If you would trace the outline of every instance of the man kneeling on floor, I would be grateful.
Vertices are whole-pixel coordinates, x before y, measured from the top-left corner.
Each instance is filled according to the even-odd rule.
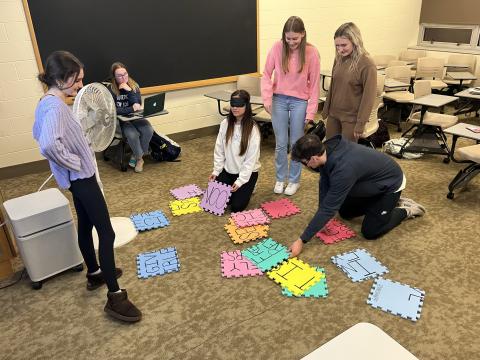
[[[406,179],[400,167],[395,161],[385,154],[370,148],[343,139],[341,135],[334,136],[323,143],[317,135],[305,135],[294,144],[291,154],[293,159],[302,163],[313,170],[320,172],[320,189],[318,210],[300,237],[290,246],[291,256],[297,256],[302,250],[303,244],[307,242],[333,218],[337,211],[342,218],[349,219],[365,215],[361,230],[365,239],[375,239],[386,233],[398,225],[405,219],[423,215],[425,211],[424,207],[410,199],[399,197],[406,184]]]

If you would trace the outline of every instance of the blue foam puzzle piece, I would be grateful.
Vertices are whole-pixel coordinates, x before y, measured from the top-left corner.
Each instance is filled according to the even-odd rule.
[[[322,297],[324,298],[328,296],[328,289],[326,279],[326,274],[324,268],[318,267],[316,267],[316,270],[324,274],[325,276],[318,282],[312,286],[308,289],[301,295],[298,297],[313,297],[317,298]],[[293,293],[291,293],[288,289],[284,288],[282,288],[282,294],[289,297],[294,297]]]
[[[130,217],[137,231],[144,231],[158,228],[167,226],[170,224],[168,220],[162,211],[156,209],[156,211],[138,214],[131,215]]]
[[[388,273],[389,270],[384,266],[374,257],[370,253],[364,249],[356,249],[356,250],[338,255],[331,258],[332,262],[336,265],[354,282],[363,281],[367,279],[374,278],[383,274]]]
[[[139,278],[147,278],[159,275],[163,275],[167,273],[179,271],[180,267],[180,264],[175,246],[154,251],[143,253],[137,255],[137,274]]]
[[[425,295],[424,291],[420,289],[411,287],[410,286],[386,279],[380,278],[376,278],[371,290],[367,302],[369,304],[373,307],[413,321],[417,321],[420,317]]]
[[[252,261],[258,268],[265,272],[271,269],[289,258],[289,253],[287,248],[283,245],[276,242],[272,238],[267,238],[262,241],[256,245],[247,248],[242,251],[242,255],[246,257]]]

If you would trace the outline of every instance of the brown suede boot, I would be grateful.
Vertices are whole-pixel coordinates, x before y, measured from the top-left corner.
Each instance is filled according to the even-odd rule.
[[[117,319],[127,322],[136,322],[141,320],[142,314],[140,310],[131,302],[128,299],[127,291],[125,289],[121,289],[121,292],[117,293],[107,292],[107,302],[105,306],[104,311],[111,316]]]
[[[96,289],[100,287],[105,284],[105,282],[102,271],[99,274],[91,275],[87,273],[86,277],[87,279],[87,284],[86,286],[87,290],[91,291]],[[117,279],[121,277],[123,273],[122,269],[118,268],[115,268],[116,277]]]

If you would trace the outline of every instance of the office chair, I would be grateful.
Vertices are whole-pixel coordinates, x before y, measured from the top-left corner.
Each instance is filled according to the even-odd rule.
[[[480,173],[480,144],[479,144],[459,148],[455,154],[459,154],[459,162],[464,163],[470,164],[465,168],[459,171],[458,173],[450,183],[448,187],[449,191],[447,195],[448,199],[454,199],[454,190],[461,187],[465,187],[476,175]]]
[[[408,114],[410,105],[410,101],[414,99],[414,95],[407,88],[394,91],[387,91],[384,95],[384,101],[386,106],[386,110],[381,118],[385,121],[397,125],[397,131],[401,131],[402,112]],[[385,69],[385,74],[386,78],[393,79],[408,84],[410,84],[411,71],[409,66],[390,66]]]
[[[446,136],[443,129],[453,126],[458,122],[458,117],[456,116],[426,111],[423,118],[421,116],[421,111],[416,111],[417,105],[413,105],[411,114],[407,120],[414,124],[406,131],[401,135],[408,139],[399,151],[398,157],[401,158],[404,152],[426,153],[446,155],[443,161],[448,164],[451,153],[448,145]],[[430,80],[420,80],[415,82],[414,87],[414,95],[415,99],[427,95],[431,94]]]

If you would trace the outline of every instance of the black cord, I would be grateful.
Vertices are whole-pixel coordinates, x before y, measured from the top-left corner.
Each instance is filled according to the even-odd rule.
[[[16,284],[22,279],[24,274],[25,274],[26,271],[25,267],[20,274],[20,277],[19,275],[18,279],[7,285],[2,287],[0,287],[0,290],[7,288]]]

